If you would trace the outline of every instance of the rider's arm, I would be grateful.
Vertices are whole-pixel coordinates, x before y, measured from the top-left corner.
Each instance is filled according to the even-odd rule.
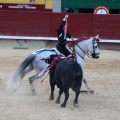
[[[69,32],[67,32],[67,36],[69,39],[73,39],[73,38]]]
[[[67,33],[67,37],[73,41],[74,41],[74,39],[68,31]]]
[[[65,15],[65,16],[61,22],[58,28],[59,30],[63,30],[63,28],[68,18],[68,15]]]

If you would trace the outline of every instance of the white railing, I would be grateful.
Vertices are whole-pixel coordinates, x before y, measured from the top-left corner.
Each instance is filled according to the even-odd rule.
[[[46,40],[57,41],[57,37],[38,37],[24,36],[0,36],[0,39],[9,39],[22,40]],[[120,43],[120,40],[117,40],[113,39],[115,40],[109,39],[100,39],[100,42],[105,43]],[[68,41],[72,41],[70,40],[68,39]],[[73,38],[76,39],[78,38]]]

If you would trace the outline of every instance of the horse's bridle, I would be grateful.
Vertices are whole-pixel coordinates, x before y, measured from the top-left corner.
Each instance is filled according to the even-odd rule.
[[[89,58],[95,58],[95,49],[94,45],[96,42],[99,47],[98,41],[97,43],[95,39],[94,38],[92,43],[93,45],[93,49],[94,53],[92,54],[88,52],[87,55]]]
[[[98,48],[99,46],[99,42],[96,42],[95,38],[93,41],[93,47],[94,53],[92,54],[91,55],[92,58],[95,58],[95,54],[96,56],[95,52],[95,48],[94,44],[97,43]]]

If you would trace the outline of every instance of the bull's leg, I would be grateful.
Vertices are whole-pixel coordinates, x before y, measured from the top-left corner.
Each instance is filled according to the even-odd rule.
[[[73,104],[74,108],[75,106],[78,102],[79,93],[81,92],[76,91],[75,99],[74,100]]]
[[[94,89],[93,91],[91,87],[89,84],[84,77],[83,77],[82,81],[84,82],[86,87],[90,92],[90,93],[94,93]]]
[[[63,92],[63,89],[60,89],[59,92],[59,94],[56,100],[56,103],[59,104],[60,103],[60,99]]]
[[[34,75],[29,78],[29,82],[31,87],[32,94],[35,95],[36,95],[36,92],[35,87],[33,83],[34,80],[38,79],[38,74],[36,74]]]
[[[54,100],[54,94],[55,84],[54,79],[50,78],[50,80],[51,92],[49,100]]]
[[[66,107],[66,104],[69,97],[69,90],[66,90],[64,91],[65,97],[64,101],[61,105],[61,107],[64,107],[62,108]]]

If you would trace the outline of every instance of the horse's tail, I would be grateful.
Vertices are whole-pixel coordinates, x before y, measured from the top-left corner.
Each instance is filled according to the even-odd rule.
[[[25,69],[30,65],[28,64],[31,64],[35,58],[36,55],[34,54],[32,54],[28,56],[18,67],[14,72],[10,78],[7,82],[7,89],[11,90],[11,92],[15,92],[19,87],[21,83],[22,78],[23,78],[22,74]]]

